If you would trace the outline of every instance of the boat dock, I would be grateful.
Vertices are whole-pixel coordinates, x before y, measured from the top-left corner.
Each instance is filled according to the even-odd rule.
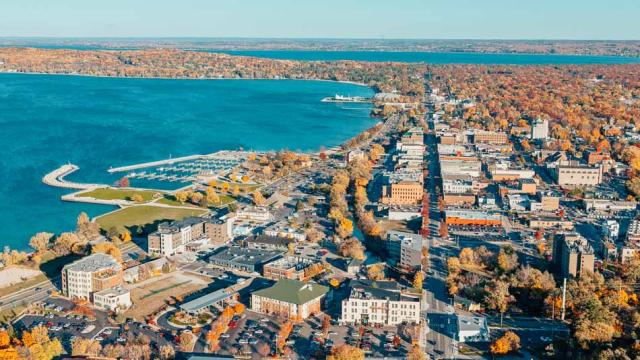
[[[177,158],[173,158],[162,160],[143,163],[133,165],[117,167],[115,168],[110,168],[107,172],[112,173],[127,171],[135,170],[144,168],[153,167],[169,164],[172,164],[176,162],[180,162],[199,159],[209,155],[191,155]]]
[[[50,186],[72,189],[81,190],[88,190],[107,186],[102,184],[84,184],[67,181],[63,178],[79,169],[78,165],[70,164],[66,164],[62,166],[45,175],[42,179],[42,182]]]

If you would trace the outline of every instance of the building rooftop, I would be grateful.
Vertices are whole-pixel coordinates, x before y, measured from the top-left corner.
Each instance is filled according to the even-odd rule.
[[[126,294],[130,292],[130,290],[125,288],[121,286],[118,286],[111,288],[100,291],[95,293],[94,296],[103,296],[112,298],[113,297],[117,297]]]
[[[282,258],[271,262],[267,264],[267,266],[279,269],[283,269],[285,270],[294,268],[297,271],[302,270],[308,267],[315,262],[311,260],[303,257],[293,256],[286,256]]]
[[[289,243],[294,243],[292,242],[296,241],[290,238],[275,236],[261,235],[256,236],[252,236],[246,239],[247,243],[265,244],[278,246],[287,247]]]
[[[109,255],[101,253],[97,253],[84,257],[63,267],[63,271],[69,270],[74,271],[93,272],[110,269],[118,270],[121,269],[121,265],[112,257]]]
[[[224,289],[220,289],[207,294],[180,305],[180,309],[187,312],[195,312],[213,305],[218,302],[231,298],[236,292],[232,290]]]
[[[402,289],[396,281],[378,281],[359,279],[357,280],[352,280],[350,284],[351,292],[350,290],[349,298],[363,299],[383,299],[391,301],[419,301],[419,297],[409,296],[405,296],[402,291]]]
[[[457,319],[458,331],[479,331],[487,328],[486,318],[478,316],[457,315]]]
[[[324,295],[328,292],[328,288],[325,286],[310,282],[306,283],[300,281],[288,279],[281,279],[274,285],[268,288],[256,291],[251,294],[254,295],[297,305],[301,305]]]
[[[215,253],[209,257],[209,261],[227,261],[254,266],[252,265],[262,264],[274,259],[282,254],[282,252],[243,248],[236,246],[226,246],[221,248]]]
[[[423,243],[423,239],[421,235],[413,233],[392,230],[387,232],[387,240],[394,242],[400,242],[403,247],[411,248],[418,251],[421,251]]]

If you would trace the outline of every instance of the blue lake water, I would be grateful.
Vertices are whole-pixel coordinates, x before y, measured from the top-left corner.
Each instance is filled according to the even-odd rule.
[[[102,78],[45,75],[0,74],[0,246],[25,249],[30,236],[39,231],[61,232],[74,228],[76,215],[83,210],[94,216],[112,209],[104,206],[62,202],[59,197],[69,191],[50,187],[41,183],[41,176],[67,162],[79,165],[80,170],[68,178],[78,181],[110,183],[116,179],[105,171],[110,167],[194,154],[210,153],[222,149],[238,149],[273,150],[286,149],[307,151],[336,145],[376,123],[369,116],[370,104],[336,104],[319,102],[322,98],[337,93],[371,97],[372,92],[369,88],[348,84],[314,81],[274,80],[177,80]]]
[[[385,62],[391,61],[398,62],[424,62],[434,64],[504,64],[527,65],[576,64],[613,64],[640,63],[640,58],[608,56],[576,55],[530,54],[505,54],[471,53],[418,52],[401,52],[351,51],[307,51],[285,50],[253,50],[231,51],[221,50],[221,52],[233,55],[249,56],[278,59],[314,61],[324,61],[347,60]]]

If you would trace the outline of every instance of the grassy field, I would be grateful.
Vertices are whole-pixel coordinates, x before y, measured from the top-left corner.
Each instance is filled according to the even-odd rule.
[[[107,230],[114,227],[119,231],[129,230],[133,233],[138,226],[143,227],[143,232],[147,234],[155,230],[160,223],[167,221],[180,220],[186,217],[193,216],[198,216],[207,212],[207,210],[194,208],[195,209],[184,209],[142,205],[129,207],[124,208],[97,218],[96,221],[102,229]]]
[[[130,200],[135,195],[140,195],[145,203],[146,202],[153,200],[154,195],[162,192],[150,190],[117,189],[119,188],[100,188],[94,190],[79,194],[78,197],[90,197],[102,200]]]
[[[154,313],[164,305],[170,296],[182,296],[202,289],[206,287],[207,283],[199,278],[194,276],[185,275],[179,272],[159,277],[159,278],[146,281],[141,285],[132,289],[131,294],[131,299],[133,303],[133,307],[126,312],[125,315],[141,321],[148,315]]]
[[[182,203],[176,200],[173,196],[169,195],[165,195],[165,196],[157,201],[157,203],[173,206],[185,206],[189,207],[200,208],[195,205],[188,202]],[[217,207],[225,206],[234,201],[236,199],[229,195],[219,195],[221,202]]]

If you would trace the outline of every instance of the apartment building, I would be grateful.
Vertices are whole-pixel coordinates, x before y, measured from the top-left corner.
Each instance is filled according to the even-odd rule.
[[[297,280],[287,279],[281,279],[273,286],[260,290],[256,291],[251,294],[251,309],[256,312],[273,316],[281,316],[287,319],[296,320],[303,320],[311,316],[320,312],[322,307],[322,302],[328,291],[327,287],[315,283],[309,282],[305,283]]]
[[[399,284],[395,281],[352,280],[350,286],[350,292],[348,297],[341,302],[341,315],[339,321],[343,324],[378,324],[384,326],[394,326],[404,322],[411,324],[418,324],[420,321],[420,313],[421,307],[420,300],[420,296],[413,292],[401,288]]]
[[[150,255],[163,256],[170,256],[185,251],[187,244],[197,239],[203,238],[205,233],[205,223],[207,220],[203,218],[192,217],[179,221],[175,221],[170,223],[166,222],[159,225],[157,230],[148,236],[148,252]]]
[[[108,254],[97,253],[85,257],[64,266],[61,273],[62,289],[64,295],[70,298],[84,299],[89,301],[93,301],[93,294],[105,290],[110,289],[123,284],[123,270],[121,264]]]
[[[570,276],[577,277],[587,272],[593,272],[595,258],[593,249],[585,238],[576,233],[562,233],[556,235],[554,240],[553,257],[553,261],[561,277],[568,277]]]
[[[389,256],[388,260],[391,265],[411,271],[421,267],[423,240],[422,235],[411,233],[391,230],[387,232],[387,237],[386,246]]]

